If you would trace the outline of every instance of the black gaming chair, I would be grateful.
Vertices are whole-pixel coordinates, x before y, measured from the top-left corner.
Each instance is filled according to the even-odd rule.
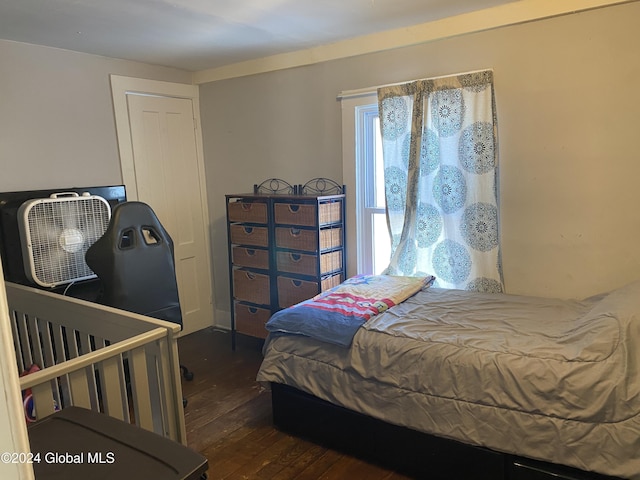
[[[103,236],[94,243],[87,251],[85,257],[88,266],[94,271],[101,281],[101,289],[96,302],[133,312],[183,325],[175,271],[174,249],[172,240],[149,205],[142,202],[128,201],[114,207],[109,225]],[[185,379],[192,380],[194,374],[181,364],[180,368]]]

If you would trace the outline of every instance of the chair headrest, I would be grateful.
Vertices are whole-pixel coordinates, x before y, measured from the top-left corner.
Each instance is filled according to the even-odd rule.
[[[114,207],[110,223],[104,235],[105,238],[110,238],[115,242],[115,238],[119,238],[118,242],[126,241],[127,236],[123,233],[130,229],[137,231],[136,235],[140,235],[145,242],[149,244],[165,241],[173,248],[173,243],[168,233],[164,228],[153,210],[148,204],[138,201],[128,201],[119,204]]]

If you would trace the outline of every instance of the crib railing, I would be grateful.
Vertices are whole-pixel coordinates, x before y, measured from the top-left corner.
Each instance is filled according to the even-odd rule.
[[[186,444],[181,384],[177,344],[179,325],[21,285],[6,283],[6,289],[18,369],[21,374],[28,371],[36,364],[39,370],[19,378],[24,397],[31,394],[35,419],[44,418],[59,409],[74,405],[98,411],[180,442]]]

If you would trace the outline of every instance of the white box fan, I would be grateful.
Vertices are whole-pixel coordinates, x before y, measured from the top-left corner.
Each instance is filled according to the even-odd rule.
[[[111,213],[110,204],[103,198],[96,195],[63,192],[54,194],[47,198],[28,200],[21,205],[18,211],[18,222],[26,276],[31,280],[42,287],[51,287],[96,277],[95,273],[86,265],[85,254],[89,247],[104,234],[109,224]]]

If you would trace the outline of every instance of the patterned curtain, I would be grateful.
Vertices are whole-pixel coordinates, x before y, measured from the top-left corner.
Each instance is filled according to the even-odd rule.
[[[478,291],[503,292],[503,286],[499,238],[499,215],[497,199],[497,128],[492,70],[421,81],[380,88],[378,94],[382,138],[388,225],[391,237],[392,253],[387,273],[406,276],[432,274],[437,278],[434,286]]]

